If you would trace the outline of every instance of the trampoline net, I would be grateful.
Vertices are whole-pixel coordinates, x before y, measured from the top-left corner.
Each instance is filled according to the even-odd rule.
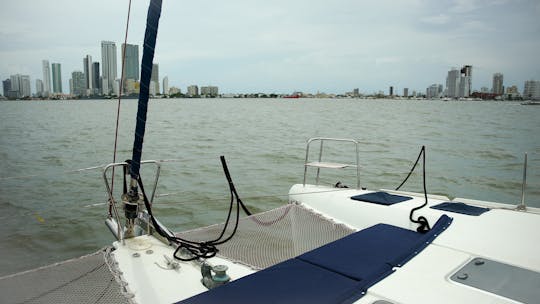
[[[95,253],[78,258],[0,278],[0,303],[133,303],[133,295],[128,290],[112,254],[112,247],[107,247]],[[289,204],[269,211],[243,218],[239,222],[238,230],[232,239],[218,247],[220,256],[256,269],[262,269],[299,255],[345,236],[353,232],[350,228],[332,221],[316,213],[298,205]],[[183,238],[199,241],[205,241],[217,238],[222,230],[224,223],[183,232],[177,235]],[[226,235],[232,232],[234,224],[230,223]]]
[[[130,303],[129,296],[118,282],[114,269],[109,267],[113,262],[110,256],[110,248],[105,248],[95,253],[85,256],[44,267],[0,278],[0,303],[99,303]]]
[[[336,223],[318,214],[299,205],[290,204],[269,211],[243,218],[239,222],[238,230],[232,239],[224,244],[217,246],[219,250],[219,256],[244,264],[256,269],[262,269],[294,257],[355,232],[343,224]],[[195,241],[207,241],[217,238],[222,230],[224,224],[220,224],[182,232],[176,235],[182,238]],[[232,232],[234,225],[231,220],[226,235]]]

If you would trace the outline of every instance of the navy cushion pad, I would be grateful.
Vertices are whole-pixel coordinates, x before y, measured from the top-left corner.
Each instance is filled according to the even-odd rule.
[[[262,304],[281,303],[350,303],[362,296],[363,289],[360,282],[294,258],[231,282],[223,286],[213,289],[180,302],[178,303],[187,304],[244,303],[258,303]]]
[[[435,209],[452,212],[462,214],[474,216],[478,216],[490,210],[489,208],[485,208],[474,206],[468,205],[464,203],[458,202],[443,202],[443,203],[433,206],[429,208]]]
[[[351,199],[359,201],[363,201],[382,205],[386,205],[386,206],[405,201],[412,199],[412,197],[403,196],[391,194],[384,192],[374,192],[360,195],[352,196]]]
[[[443,214],[430,231],[424,234],[394,226],[385,224],[379,224],[360,231],[301,255],[297,258],[337,272],[346,276],[359,280],[375,280],[378,273],[385,273],[386,270],[403,265],[433,241],[453,220],[449,217]]]
[[[430,231],[424,234],[390,225],[379,224],[355,233],[301,255],[296,258],[291,259],[190,298],[178,303],[202,304],[210,303],[351,303],[362,297],[368,288],[393,272],[393,267],[402,265],[423,249],[451,223],[452,219],[446,215],[442,215]]]

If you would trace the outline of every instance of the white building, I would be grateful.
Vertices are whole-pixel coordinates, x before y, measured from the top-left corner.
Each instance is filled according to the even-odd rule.
[[[163,79],[163,94],[165,95],[169,95],[169,81],[168,76],[165,76]]]
[[[158,90],[158,84],[154,81],[150,81],[149,90],[149,95],[152,96],[156,96],[159,91]]]
[[[44,97],[44,84],[42,80],[40,79],[36,79],[36,96],[40,97]]]
[[[446,81],[446,96],[448,97],[455,98],[459,98],[459,93],[461,76],[460,71],[455,68],[452,68],[452,70],[448,72],[447,78]]]
[[[30,76],[26,75],[21,75],[20,78],[21,83],[20,85],[20,89],[21,97],[30,97],[31,95],[31,85]]]
[[[442,85],[434,84],[433,84],[427,88],[426,91],[426,98],[429,99],[437,99],[441,97],[442,93]]]
[[[121,80],[119,79],[115,79],[115,81],[113,83],[113,94],[117,96],[120,96],[121,92],[120,91],[121,86],[120,84]]]
[[[530,81],[525,81],[523,97],[525,99],[529,99],[540,100],[540,81],[528,80]]]
[[[500,95],[504,94],[503,79],[503,74],[499,73],[495,73],[493,76],[493,80],[492,93],[497,94],[495,95]]]
[[[48,97],[51,91],[51,74],[50,65],[48,60],[44,60],[42,61],[43,79],[43,97]]]
[[[198,86],[196,85],[191,85],[187,87],[187,95],[191,97],[196,96],[198,96],[199,95],[198,90]]]
[[[116,78],[117,80],[117,55],[116,46],[114,42],[106,41],[102,41],[101,44],[102,68],[103,82],[103,94],[106,95],[110,93],[114,86],[113,85]],[[107,85],[104,85],[106,81]]]
[[[102,91],[103,96],[104,95],[108,95],[110,91],[109,82],[107,78],[103,77],[101,77],[100,79]]]
[[[201,95],[208,97],[217,97],[218,93],[218,87],[216,86],[205,86],[201,87]],[[189,92],[188,93],[189,95]]]

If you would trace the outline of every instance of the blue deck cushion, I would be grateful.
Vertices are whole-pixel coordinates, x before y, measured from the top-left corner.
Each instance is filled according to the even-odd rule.
[[[360,195],[352,196],[351,199],[355,200],[368,202],[383,205],[387,205],[385,206],[391,205],[412,199],[412,197],[403,196],[391,194],[384,192],[374,192]]]
[[[225,303],[331,303],[352,303],[362,297],[368,288],[393,272],[393,267],[401,266],[422,250],[450,225],[452,219],[446,215],[442,215],[430,231],[424,234],[394,226],[383,224],[379,224],[355,233],[291,259],[190,298],[177,303],[188,304]]]
[[[462,214],[474,216],[478,216],[490,210],[489,208],[485,208],[474,206],[468,205],[464,203],[458,202],[443,202],[443,203],[433,206],[429,208],[435,209],[452,212]]]
[[[293,258],[219,287],[179,302],[183,304],[250,303],[268,304],[273,303],[319,303],[323,304],[332,303],[349,303],[362,296],[361,282],[352,279],[333,272]]]
[[[442,215],[430,231],[424,234],[394,226],[385,224],[379,224],[360,231],[301,255],[297,258],[327,269],[331,269],[337,272],[352,278],[366,280],[375,279],[372,274],[384,271],[385,267],[397,267],[403,265],[433,241],[451,223],[452,219],[446,215]]]

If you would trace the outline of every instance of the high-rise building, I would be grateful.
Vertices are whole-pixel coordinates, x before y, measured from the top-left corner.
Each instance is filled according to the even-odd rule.
[[[525,99],[530,99],[539,100],[540,98],[540,81],[530,80],[529,81],[525,81],[523,97]]]
[[[31,83],[30,76],[26,75],[21,75],[21,85],[20,89],[21,97],[30,97],[31,95]]]
[[[11,89],[11,79],[8,78],[3,81],[2,80],[3,88],[3,96],[8,97],[9,97],[9,93]]]
[[[115,79],[115,81],[113,83],[113,94],[116,96],[121,96],[119,95],[124,93],[120,91],[121,86],[120,83],[121,83],[120,79]]]
[[[127,44],[122,44],[122,54],[125,54],[124,69],[124,79],[128,79],[139,80],[139,52],[138,45]]]
[[[11,75],[10,78],[10,82],[11,84],[9,94],[8,92],[8,97],[13,98],[20,98],[21,96],[21,83],[20,74],[15,74],[17,75]]]
[[[107,86],[103,85],[103,94],[107,95],[111,92],[115,79],[117,79],[117,56],[116,45],[114,42],[106,41],[102,41],[101,44],[102,67],[102,71],[103,81],[107,81]]]
[[[10,89],[7,95],[8,98],[22,98],[31,96],[31,89],[30,76],[17,74],[10,76]]]
[[[495,73],[493,76],[493,80],[492,93],[496,95],[502,95],[504,94],[503,79],[503,74],[499,73]]]
[[[44,97],[44,84],[42,80],[40,79],[36,79],[36,96],[40,97]]]
[[[169,81],[168,76],[165,76],[163,79],[163,93],[164,95],[168,95],[169,93]]]
[[[62,93],[62,88],[61,69],[61,64],[59,63],[52,63],[52,72],[53,92],[56,93]]]
[[[155,63],[154,63],[152,68],[151,79],[155,84],[155,88],[156,94],[160,92],[160,88],[159,83],[160,83],[159,72],[159,65]]]
[[[427,99],[431,99],[440,98],[442,95],[442,85],[438,84],[432,84],[431,86],[426,89],[426,97]]]
[[[85,90],[88,94],[92,94],[93,88],[93,66],[92,57],[89,55],[85,55],[87,56],[83,58],[83,62],[85,81]]]
[[[403,97],[408,97],[408,88],[404,88],[403,93]]]
[[[109,82],[107,78],[101,77],[100,76],[100,80],[101,94],[106,95],[108,95],[110,90],[109,86]]]
[[[86,82],[86,78],[85,74],[81,71],[75,71],[73,72],[72,73],[72,94],[76,96],[81,96],[86,95],[87,88],[86,87],[87,83]]]
[[[463,66],[460,72],[461,72],[460,83],[460,97],[469,97],[472,91],[471,92],[472,84],[472,66],[470,65],[467,65]]]
[[[99,94],[100,92],[101,87],[100,82],[100,66],[99,62],[93,62],[92,73],[92,82],[93,94]]]
[[[50,65],[48,60],[44,60],[42,61],[43,79],[43,86],[44,84],[43,93],[43,97],[47,97],[51,92],[51,74]]]
[[[446,81],[446,96],[452,98],[459,98],[460,81],[461,76],[460,71],[455,68],[452,68],[448,73]]]
[[[389,95],[392,96],[394,95],[394,88],[395,87],[391,86],[389,88]]]
[[[205,86],[201,87],[201,95],[208,97],[217,97],[218,93],[218,87],[216,86]]]
[[[196,85],[191,85],[187,87],[187,95],[191,97],[200,95],[198,93],[198,86]]]

